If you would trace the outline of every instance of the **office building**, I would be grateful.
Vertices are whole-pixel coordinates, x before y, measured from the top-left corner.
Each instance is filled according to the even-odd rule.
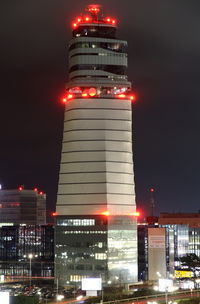
[[[17,225],[23,224],[32,225],[42,225],[46,224],[46,196],[43,192],[39,192],[36,188],[34,190],[30,190],[24,189],[21,185],[18,189],[10,190],[0,190],[0,224],[4,223],[4,225],[8,224]]]
[[[51,225],[18,225],[14,226],[0,226],[0,275],[5,275],[8,280],[17,279],[24,280],[30,277],[44,277],[49,278],[54,276],[54,227]],[[31,259],[31,269],[30,266],[30,257]]]
[[[117,21],[110,17],[104,18],[101,11],[101,7],[97,5],[89,5],[85,13],[73,23],[73,37],[69,44],[69,80],[63,102],[65,102],[65,111],[62,150],[57,198],[56,213],[55,255],[56,277],[61,285],[66,285],[66,282],[80,282],[83,277],[102,277],[104,285],[111,284],[127,284],[137,281],[137,216],[135,200],[132,143],[132,102],[134,97],[131,93],[131,85],[127,78],[126,72],[127,66],[127,42],[116,37]]]

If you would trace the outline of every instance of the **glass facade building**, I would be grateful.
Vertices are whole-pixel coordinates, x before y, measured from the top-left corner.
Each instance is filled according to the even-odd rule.
[[[55,237],[56,249],[55,264],[57,276],[61,285],[71,284],[73,282],[77,282],[80,284],[82,278],[89,277],[102,277],[104,283],[110,281],[115,284],[131,283],[137,272],[137,249],[136,242],[137,238],[136,233],[136,223],[129,217],[112,216],[110,218],[100,215],[102,216],[86,216],[82,217],[78,216],[64,217],[57,218]]]
[[[29,276],[38,277],[54,277],[54,227],[50,225],[25,225],[21,226],[19,225],[17,226],[4,226],[0,227],[0,275],[4,275],[10,277],[15,277],[24,278]],[[30,275],[30,260],[29,255],[32,254],[32,258],[31,260],[32,266]]]

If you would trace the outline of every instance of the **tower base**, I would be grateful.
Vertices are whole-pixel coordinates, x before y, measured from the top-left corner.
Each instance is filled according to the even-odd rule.
[[[136,219],[131,216],[82,215],[74,216],[58,216],[56,220],[55,233],[56,246],[55,249],[55,276],[60,286],[72,285],[79,289],[82,278],[89,277],[101,277],[103,282],[103,286],[132,284],[131,283],[137,282],[137,228]]]

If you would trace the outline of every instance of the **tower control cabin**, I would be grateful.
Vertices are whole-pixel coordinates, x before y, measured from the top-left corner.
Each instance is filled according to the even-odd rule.
[[[63,138],[56,209],[55,262],[56,269],[55,275],[61,285],[79,284],[84,277],[102,277],[104,285],[111,284],[125,284],[137,282],[137,235],[135,193],[133,167],[132,140],[132,101],[134,97],[131,93],[131,85],[128,81],[126,73],[127,65],[127,42],[116,38],[116,20],[110,17],[104,18],[99,5],[89,5],[84,13],[73,24],[73,37],[69,44],[69,80],[63,100],[65,107]]]

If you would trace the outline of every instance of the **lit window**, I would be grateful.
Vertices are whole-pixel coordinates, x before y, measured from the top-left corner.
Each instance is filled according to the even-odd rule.
[[[95,259],[98,260],[106,260],[107,257],[105,253],[95,253]]]

